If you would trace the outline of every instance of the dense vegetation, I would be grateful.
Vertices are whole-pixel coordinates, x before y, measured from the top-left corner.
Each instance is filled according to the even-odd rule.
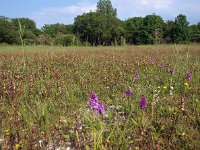
[[[164,21],[161,17],[155,14],[144,16],[146,17],[136,17],[130,18],[124,21],[117,18],[117,10],[112,7],[110,0],[100,0],[97,4],[97,10],[94,12],[85,13],[79,16],[74,19],[74,24],[69,25],[59,24],[60,23],[44,25],[41,29],[37,29],[34,21],[28,18],[15,18],[13,19],[1,16],[0,19],[0,43],[15,44],[19,44],[34,45],[38,44],[47,45],[61,45],[65,46],[70,45],[121,45],[128,44],[132,45],[147,44],[172,43],[179,43],[200,42],[200,23],[194,25],[190,25],[185,15],[181,14],[176,17],[175,20]]]
[[[200,67],[199,63],[200,57],[200,52],[199,45],[180,46],[168,45],[157,45],[159,46],[101,47],[65,47],[43,46],[0,46],[0,149],[14,149],[18,150],[37,149],[77,149],[112,150],[120,149],[124,150],[131,149],[200,149],[200,100]]]

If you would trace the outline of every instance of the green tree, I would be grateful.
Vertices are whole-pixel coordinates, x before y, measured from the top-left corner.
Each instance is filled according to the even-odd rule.
[[[121,21],[115,17],[113,16],[107,16],[101,13],[93,12],[89,12],[91,13],[86,13],[80,16],[75,17],[74,28],[77,37],[80,37],[80,39],[83,43],[85,42],[87,43],[88,42],[92,45],[113,45],[118,43],[120,44],[121,37],[123,34],[123,25]]]
[[[40,30],[37,29],[36,26],[35,22],[32,20],[28,18],[15,18],[11,20],[11,21],[15,28],[15,30],[18,34],[18,38],[22,39],[21,40],[21,43],[24,44],[28,45],[32,45],[36,43],[36,35],[37,37],[40,33],[41,34]]]
[[[117,11],[115,7],[114,9],[110,0],[99,0],[97,4],[97,11],[95,12],[102,13],[104,15],[116,16],[115,17],[117,16]]]
[[[68,46],[79,45],[80,43],[76,36],[73,34],[66,34],[58,33],[56,36],[55,40],[55,44],[58,45]]]
[[[53,44],[53,40],[50,36],[46,34],[47,35],[44,34],[42,34],[36,37],[37,44],[44,45],[52,45]]]
[[[15,26],[12,24],[11,19],[3,16],[0,16],[0,43],[15,44],[20,42],[17,36],[17,34],[15,30]]]
[[[164,26],[164,30],[163,37],[165,41],[165,43],[173,43],[174,42],[173,31],[172,33],[175,23],[176,22],[172,21],[168,20],[170,21],[165,22]]]
[[[142,29],[146,31],[145,34],[145,36],[147,32],[148,34],[149,35],[145,38],[147,38],[144,44],[157,44],[162,42],[163,36],[162,38],[163,33],[164,23],[163,19],[161,17],[154,14],[152,15],[148,15],[144,18],[143,25],[144,28]]]
[[[135,18],[131,18],[126,21],[125,22],[125,30],[126,42],[129,44],[141,44],[143,43],[142,41],[142,37],[141,39],[142,35],[143,23],[143,18],[141,17],[133,17]]]
[[[198,23],[197,25],[193,25],[189,26],[189,30],[190,40],[192,42],[200,42],[200,28],[198,28]]]
[[[15,18],[11,20],[14,25],[17,31],[19,29],[19,25],[18,20],[20,21],[21,25],[25,26],[26,30],[31,30],[31,31],[36,29],[36,25],[34,21],[28,18]]]
[[[53,38],[55,38],[58,33],[67,34],[72,34],[73,30],[73,25],[67,25],[56,23],[58,24],[47,24],[42,27],[42,32],[45,34],[47,34]]]
[[[186,16],[182,14],[178,15],[175,19],[175,23],[172,31],[175,44],[176,43],[181,43],[188,42],[189,40],[189,27],[188,29],[189,22],[187,20]]]

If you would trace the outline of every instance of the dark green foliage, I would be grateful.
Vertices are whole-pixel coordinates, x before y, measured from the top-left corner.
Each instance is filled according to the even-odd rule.
[[[126,38],[126,42],[129,44],[139,44],[143,43],[142,38],[143,40],[142,36],[143,32],[142,33],[143,23],[143,18],[141,17],[133,17],[135,18],[131,18],[126,21],[125,22]]]
[[[134,45],[151,44],[174,43],[200,42],[200,22],[196,25],[190,25],[185,15],[181,14],[176,17],[174,21],[170,20],[165,22],[163,20],[160,16],[154,14],[143,17],[136,17],[130,18],[126,21],[122,21],[117,18],[117,11],[115,7],[114,9],[110,0],[99,0],[97,4],[97,10],[93,12],[85,13],[76,17],[74,20],[74,24],[65,25],[60,23],[54,24],[45,24],[41,29],[37,29],[34,21],[28,18],[16,18],[12,19],[4,17],[0,17],[0,43],[30,45],[38,44],[51,45],[55,44],[64,46],[77,45],[93,46],[102,45],[106,46],[113,45],[123,45],[127,44]]]
[[[186,16],[182,14],[178,15],[175,19],[174,28],[173,26],[172,32],[175,44],[176,43],[181,43],[188,42],[189,40],[189,27],[188,29],[189,22],[187,20]]]
[[[40,35],[36,38],[36,40],[37,44],[44,45],[52,45],[53,41],[53,39],[48,35],[42,34]]]
[[[198,28],[198,25],[193,25],[189,26],[189,27],[190,41],[193,42],[200,42],[200,28]]]
[[[75,45],[79,45],[80,42],[79,41],[76,37],[75,35],[71,34],[66,34],[58,33],[56,36],[55,40],[55,44],[58,45],[68,46]]]
[[[17,33],[15,31],[15,26],[14,26],[9,18],[2,16],[0,16],[0,43],[4,43],[13,44],[18,42],[17,35]]]
[[[15,19],[11,19],[11,20],[14,25],[16,30],[20,29],[19,28],[18,19],[20,21],[23,26],[25,26],[26,30],[31,30],[32,31],[36,29],[36,25],[34,21],[28,18],[13,18]]]
[[[58,33],[67,34],[71,34],[73,31],[73,25],[67,25],[56,23],[58,24],[51,24],[45,25],[42,27],[42,31],[43,33],[55,38]]]
[[[75,18],[74,29],[75,30],[78,37],[80,37],[81,41],[84,42],[88,42],[92,45],[115,45],[120,43],[119,41],[121,37],[123,34],[123,28],[122,23],[120,20],[113,16],[108,16],[101,13],[93,12],[89,12],[91,13],[84,14]]]
[[[163,36],[165,42],[168,43],[173,43],[174,39],[173,35],[172,30],[173,29],[175,24],[174,21],[168,21],[165,23],[164,30],[164,35],[163,33],[164,38]]]
[[[158,44],[162,42],[162,38],[164,25],[164,22],[161,17],[154,14],[152,15],[147,15],[144,19],[143,23],[144,27],[144,30],[148,33],[148,37],[145,42],[145,44]]]

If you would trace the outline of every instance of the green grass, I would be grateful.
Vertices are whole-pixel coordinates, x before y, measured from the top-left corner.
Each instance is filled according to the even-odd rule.
[[[16,46],[0,46],[0,143],[0,149],[50,149],[70,147],[76,149],[176,149],[200,149],[200,103],[199,99],[200,83],[200,66],[199,62],[200,56],[200,45],[159,45],[157,46],[136,46],[114,47],[56,47],[34,46],[30,47],[26,46],[22,47]],[[96,92],[98,97],[105,105],[106,113],[103,118],[94,111],[89,110],[89,98],[92,91]],[[145,95],[147,102],[147,106],[143,111],[139,107],[141,95]],[[129,98],[125,96],[125,91],[130,88],[133,94]],[[139,71],[139,79],[133,79],[135,71]],[[187,81],[187,72],[191,71],[191,80]],[[174,74],[170,75],[169,68],[174,69]],[[163,68],[159,67],[163,64]]]

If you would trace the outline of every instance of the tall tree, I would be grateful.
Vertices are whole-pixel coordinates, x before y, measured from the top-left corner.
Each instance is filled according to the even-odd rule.
[[[110,0],[99,0],[99,2],[97,4],[97,12],[100,13],[104,14],[105,15],[115,16],[116,18],[117,14],[117,11],[115,7],[114,9]]]
[[[200,42],[200,28],[198,28],[198,25],[191,25],[190,27],[189,25],[189,29],[190,41],[193,42]]]
[[[109,45],[118,43],[120,38],[121,38],[121,35],[123,35],[123,30],[122,23],[120,20],[113,16],[106,16],[103,14],[95,12],[89,12],[91,13],[86,13],[80,16],[75,17],[74,28],[78,37],[80,37],[81,41],[84,42],[88,42],[92,45]]]
[[[163,32],[164,22],[161,17],[154,14],[152,15],[147,15],[144,19],[143,23],[144,29],[148,34],[148,36],[146,40],[145,44],[157,44],[162,42],[162,38]]]
[[[4,43],[11,44],[18,43],[19,41],[18,36],[17,38],[17,34],[15,30],[15,26],[12,24],[11,19],[3,16],[0,16],[0,43]]]
[[[18,34],[18,35],[20,38],[22,42],[23,43],[27,45],[31,45],[36,43],[36,38],[40,33],[41,35],[41,31],[40,30],[36,28],[36,25],[34,21],[28,18],[15,18],[11,20],[13,25],[15,26],[15,30]]]
[[[176,22],[172,21],[168,20],[170,21],[165,22],[164,26],[164,30],[163,37],[166,43],[173,43],[174,39],[173,35],[173,31],[172,33],[175,23]]]
[[[125,32],[126,42],[129,44],[142,44],[143,42],[141,38],[142,31],[141,33],[143,26],[143,18],[141,17],[133,17],[135,18],[131,18],[126,21],[125,22],[125,28],[126,34]]]
[[[189,41],[189,27],[188,29],[189,22],[187,20],[186,16],[182,14],[178,15],[175,19],[175,23],[172,31],[173,32],[174,42],[179,43],[185,42]]]

